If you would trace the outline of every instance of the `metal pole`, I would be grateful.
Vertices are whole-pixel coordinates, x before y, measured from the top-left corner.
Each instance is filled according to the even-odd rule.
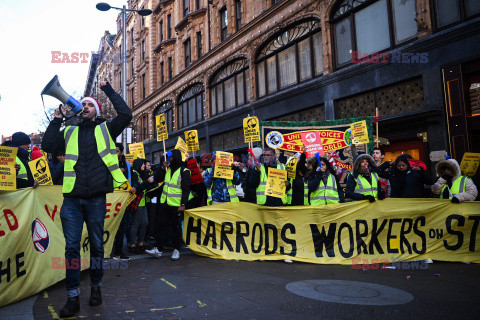
[[[127,69],[126,46],[126,20],[127,16],[126,15],[127,11],[125,5],[123,5],[122,14],[122,50],[121,54],[122,66],[122,97],[126,103],[127,101],[127,93],[126,78]],[[126,154],[127,150],[127,129],[126,127],[123,131],[123,141],[124,151]],[[133,107],[132,105],[131,108]]]

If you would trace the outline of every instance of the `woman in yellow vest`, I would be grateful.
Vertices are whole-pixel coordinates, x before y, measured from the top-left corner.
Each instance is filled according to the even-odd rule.
[[[28,151],[31,143],[30,137],[26,134],[22,132],[17,132],[12,135],[11,146],[18,148],[16,160],[16,166],[18,169],[16,180],[17,185],[17,189],[29,187],[34,187],[35,189],[38,185],[38,181],[34,180],[32,173],[28,164],[30,160],[30,156]]]
[[[381,186],[378,175],[376,172],[376,164],[373,158],[367,154],[363,154],[358,156],[353,165],[353,172],[349,175],[346,186],[345,197],[355,201],[362,200],[368,200],[375,203],[376,199],[380,200],[384,200],[384,192],[381,192]]]
[[[320,166],[316,157],[310,157],[308,162],[313,174],[310,174],[308,181],[308,187],[310,194],[310,205],[321,205],[341,203],[345,202],[343,191],[340,185],[335,171],[328,160],[324,157],[320,157]]]
[[[451,199],[451,203],[459,203],[465,201],[473,201],[477,198],[478,192],[477,188],[471,179],[461,175],[460,167],[457,161],[453,159],[443,160],[437,163],[436,169],[437,175],[440,177],[432,187],[432,193],[439,194],[441,199]]]

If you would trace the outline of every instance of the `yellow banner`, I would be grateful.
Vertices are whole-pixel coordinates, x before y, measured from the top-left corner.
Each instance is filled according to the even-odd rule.
[[[135,143],[129,144],[129,148],[130,154],[134,154],[134,157],[137,158],[145,159],[145,155],[143,142],[138,142],[140,143]]]
[[[2,146],[0,146],[0,190],[16,190],[16,171],[15,167],[16,159],[18,148]]]
[[[180,137],[178,137],[177,143],[175,147],[175,149],[177,149],[181,152],[182,156],[182,160],[185,161],[186,159],[186,155],[188,151],[188,147],[185,141]]]
[[[466,176],[474,176],[480,164],[480,153],[469,153],[465,152],[463,157],[461,163],[460,167],[463,175]]]
[[[288,163],[286,164],[286,168],[288,175],[288,179],[295,179],[296,175],[296,171],[297,165],[299,158],[295,157],[292,157]]]
[[[269,168],[268,173],[267,182],[265,191],[265,195],[280,198],[284,198],[286,193],[286,187],[285,182],[287,179],[287,171],[285,170],[277,169],[273,168]]]
[[[367,127],[366,122],[367,121],[363,120],[350,124],[351,132],[353,136],[355,144],[364,144],[369,142],[368,131]]]
[[[215,168],[214,177],[217,178],[221,178],[225,179],[232,180],[234,175],[234,171],[232,169],[233,158],[233,154],[225,152],[217,151],[216,154]]]
[[[251,117],[248,117],[243,119],[243,127],[244,133],[245,143],[260,141],[261,141],[259,123],[258,118],[255,116]]]
[[[0,271],[0,307],[4,306],[32,295],[48,287],[65,278],[65,241],[61,225],[60,212],[63,201],[62,186],[40,186],[36,189],[30,188],[21,189],[13,192],[0,192]],[[115,235],[122,218],[126,205],[126,200],[129,194],[127,191],[116,191],[107,195],[106,211],[104,232],[105,250],[105,256],[109,256],[113,246]],[[81,270],[87,269],[90,265],[90,252],[86,226],[84,226],[81,243]],[[93,267],[104,261],[91,261]]]
[[[157,141],[163,141],[168,139],[168,131],[165,119],[165,117],[164,113],[157,115],[155,119],[156,121],[156,127],[157,137]]]
[[[38,181],[40,185],[53,185],[53,183],[48,163],[45,158],[41,157],[39,159],[33,160],[28,163],[32,173],[34,180]]]
[[[255,260],[261,259],[272,260],[288,259],[319,264],[354,264],[360,261],[370,265],[381,259],[396,260],[431,259],[436,260],[480,263],[480,202],[464,202],[460,204],[452,204],[449,200],[431,199],[387,199],[371,203],[363,201],[321,206],[303,206],[274,208],[247,203],[227,203],[185,211],[183,238],[188,248],[199,255],[220,259]]]
[[[193,151],[200,150],[199,146],[198,135],[197,130],[189,130],[191,131],[186,131],[184,132],[186,140],[187,148],[188,146],[188,151]]]

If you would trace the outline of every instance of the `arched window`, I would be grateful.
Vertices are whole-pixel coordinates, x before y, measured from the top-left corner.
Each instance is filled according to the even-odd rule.
[[[480,15],[480,1],[476,0],[434,0],[434,9],[435,17],[437,28],[442,28],[446,26],[452,25],[461,21],[478,16]]]
[[[322,38],[319,20],[308,20],[293,25],[277,34],[264,45],[257,57],[256,64],[258,95],[259,97],[276,92],[284,88],[322,74],[323,68]]]
[[[249,79],[250,75],[248,67],[248,60],[243,58],[241,59],[235,60],[220,68],[213,76],[210,83],[210,96],[211,114],[214,115],[219,114],[225,111],[245,104],[249,102],[250,90],[250,83]]]
[[[180,119],[179,123],[180,127],[185,127],[187,126],[203,120],[204,118],[204,85],[201,83],[196,83],[185,89],[179,96],[178,101],[179,115]]]
[[[394,46],[417,37],[416,10],[415,0],[341,0],[332,12],[331,19],[333,23],[332,28],[334,36],[335,54],[336,67],[348,64],[352,61],[352,51],[362,52],[362,55],[370,54],[394,47]]]
[[[173,106],[173,102],[170,100],[169,100],[162,102],[155,110],[153,120],[154,124],[154,128],[156,128],[156,121],[155,117],[160,114],[163,113],[165,114],[165,119],[167,127],[167,129],[169,133],[173,131],[173,111],[174,113]]]

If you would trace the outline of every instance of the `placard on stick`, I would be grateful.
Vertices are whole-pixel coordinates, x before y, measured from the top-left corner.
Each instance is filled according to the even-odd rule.
[[[168,139],[168,131],[165,119],[165,117],[164,113],[163,113],[156,116],[156,127],[157,137],[157,141],[164,141]]]
[[[286,169],[288,174],[288,179],[295,179],[296,175],[296,170],[299,158],[294,156],[290,160],[286,165]]]
[[[129,148],[130,154],[134,154],[136,159],[137,158],[145,159],[145,155],[143,142],[141,142],[137,143],[129,144]]]
[[[368,131],[367,127],[366,122],[367,121],[363,120],[350,124],[351,132],[356,143],[357,144],[364,144],[369,143]]]
[[[28,163],[32,173],[33,178],[41,184],[44,185],[53,185],[53,183],[48,163],[45,158],[41,157],[40,158],[33,160]]]
[[[16,171],[15,167],[16,159],[18,148],[2,146],[0,146],[0,190],[16,190]]]
[[[217,178],[221,178],[231,180],[233,179],[234,171],[235,170],[232,170],[231,166],[233,162],[233,154],[231,153],[217,151],[216,154],[215,168],[214,177]]]
[[[285,182],[287,179],[287,171],[285,170],[277,169],[273,168],[269,168],[268,173],[267,183],[265,191],[265,195],[278,198],[284,198],[286,193],[286,187]]]
[[[186,131],[184,132],[186,140],[185,140],[187,145],[188,151],[193,151],[200,150],[199,145],[198,137],[198,133],[197,130],[189,130],[191,131]]]

